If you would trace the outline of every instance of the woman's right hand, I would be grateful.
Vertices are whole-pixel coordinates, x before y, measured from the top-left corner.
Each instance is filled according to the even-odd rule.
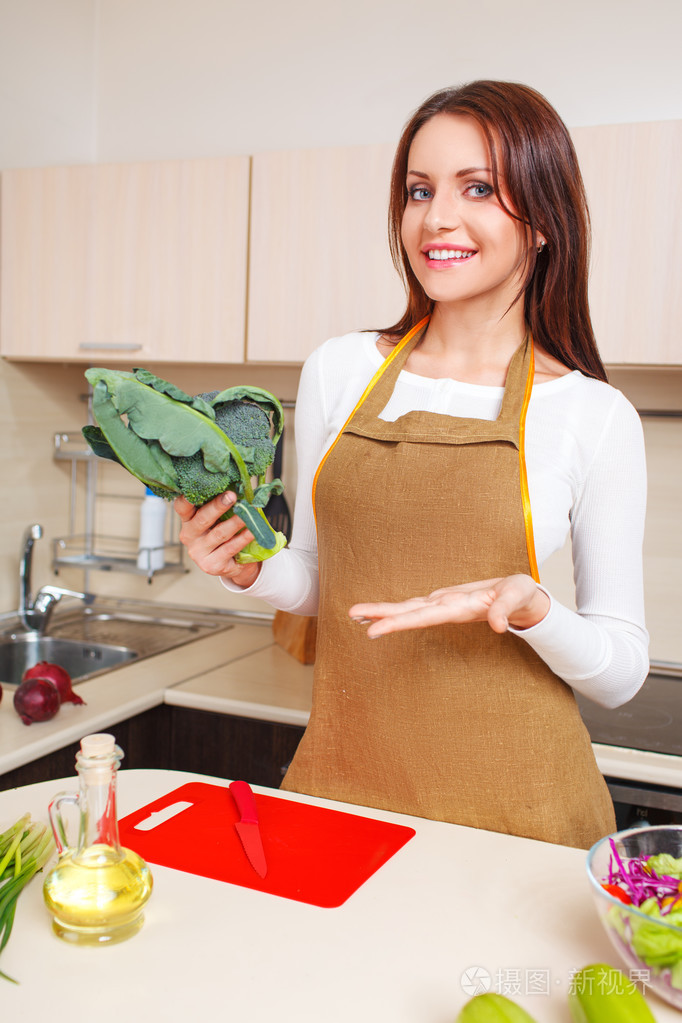
[[[186,549],[189,556],[202,571],[209,575],[225,578],[243,588],[250,586],[260,573],[260,562],[241,565],[234,560],[236,555],[255,538],[236,514],[223,521],[218,520],[236,502],[236,495],[232,492],[227,492],[196,508],[182,496],[174,500],[174,509],[182,521],[179,539]]]

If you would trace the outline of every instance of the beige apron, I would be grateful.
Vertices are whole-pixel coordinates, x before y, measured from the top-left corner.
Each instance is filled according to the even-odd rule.
[[[494,422],[413,411],[390,423],[380,419],[401,370],[425,328],[421,323],[385,361],[319,469],[315,495],[321,588],[313,705],[309,725],[281,787],[289,790],[583,848],[616,828],[611,798],[596,763],[572,690],[517,635],[494,633],[486,623],[435,626],[368,640],[364,627],[349,620],[348,609],[355,602],[396,601],[454,584],[519,573],[536,574],[523,453],[523,427],[533,377],[532,342],[524,342],[510,364],[500,414]]]

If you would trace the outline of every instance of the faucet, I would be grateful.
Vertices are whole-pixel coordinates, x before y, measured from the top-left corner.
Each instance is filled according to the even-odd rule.
[[[26,619],[26,614],[30,612],[32,608],[30,593],[32,558],[34,542],[42,537],[43,533],[42,526],[38,524],[33,524],[26,529],[22,541],[22,554],[20,562],[20,593],[19,612],[24,628],[31,629]]]
[[[33,548],[35,541],[41,538],[43,534],[42,525],[34,524],[26,529],[22,541],[22,553],[20,563],[20,591],[19,616],[24,629],[44,634],[54,607],[64,595],[83,600],[87,604],[94,602],[94,594],[53,586],[44,586],[38,592],[34,600],[31,597],[31,573]]]

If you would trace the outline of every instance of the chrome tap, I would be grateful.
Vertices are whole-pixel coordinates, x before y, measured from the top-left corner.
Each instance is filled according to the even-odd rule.
[[[42,538],[43,530],[39,524],[33,524],[25,531],[22,542],[22,554],[20,564],[20,600],[18,612],[22,625],[26,630],[44,633],[53,610],[63,595],[83,600],[87,604],[93,603],[94,595],[87,593],[49,585],[41,588],[36,595],[35,600],[31,599],[31,576],[33,547],[36,540]]]
[[[27,617],[32,609],[32,604],[30,592],[31,588],[31,578],[32,558],[34,542],[42,537],[43,533],[42,526],[38,524],[33,524],[26,529],[22,542],[22,554],[20,562],[20,592],[19,613],[22,623],[26,629],[32,629]]]

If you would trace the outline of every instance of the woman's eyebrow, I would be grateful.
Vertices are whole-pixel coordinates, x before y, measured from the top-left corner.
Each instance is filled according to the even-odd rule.
[[[479,167],[471,167],[460,170],[456,174],[457,177],[462,177],[471,175],[471,174],[484,172],[487,173],[492,173],[492,168],[485,166]]]
[[[492,168],[485,166],[479,167],[469,167],[455,172],[455,177],[465,177],[475,173],[492,173]],[[422,178],[428,178],[430,174],[414,169],[408,169],[406,173],[409,177],[410,175]]]

